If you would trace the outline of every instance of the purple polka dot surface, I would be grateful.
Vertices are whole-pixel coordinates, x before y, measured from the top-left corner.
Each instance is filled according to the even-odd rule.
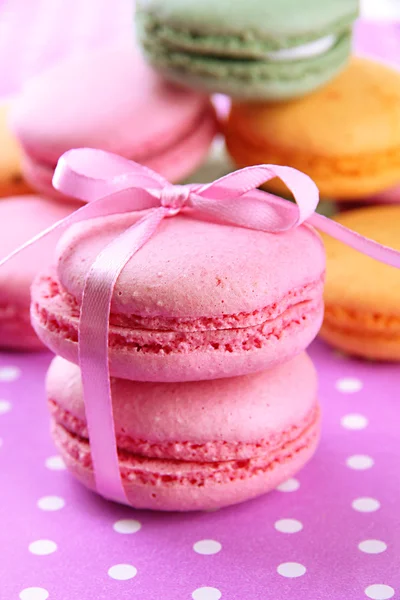
[[[51,441],[44,391],[44,376],[51,357],[47,354],[37,355],[0,354],[0,466],[1,598],[7,600],[107,600],[111,598],[151,600],[255,600],[264,599],[385,600],[400,594],[400,552],[400,483],[399,370],[399,366],[351,360],[316,341],[310,351],[319,373],[321,403],[323,407],[323,433],[320,446],[314,458],[305,469],[270,494],[238,506],[211,512],[168,514],[139,511],[107,502],[80,486],[67,472]]]

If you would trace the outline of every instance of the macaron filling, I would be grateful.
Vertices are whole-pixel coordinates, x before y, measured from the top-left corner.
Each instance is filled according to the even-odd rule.
[[[201,350],[209,352],[215,351],[233,353],[241,352],[263,347],[271,338],[278,339],[298,329],[308,327],[321,318],[323,307],[322,295],[323,289],[323,276],[320,279],[293,290],[278,302],[251,313],[223,314],[217,317],[195,317],[191,319],[160,316],[144,317],[140,315],[110,314],[109,346],[113,348],[125,349],[135,353],[166,355],[174,353],[185,354]],[[79,305],[75,297],[62,287],[55,273],[45,273],[37,279],[33,292],[32,315],[43,329],[57,334],[66,340],[78,343]]]
[[[286,61],[301,60],[310,58],[321,55],[327,52],[336,44],[337,36],[333,34],[330,34],[321,38],[296,46],[285,48],[278,50],[266,52],[265,58],[272,61]]]

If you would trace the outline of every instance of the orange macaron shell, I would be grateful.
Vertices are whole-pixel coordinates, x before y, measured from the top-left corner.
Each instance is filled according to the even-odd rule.
[[[19,146],[14,136],[9,129],[8,122],[10,106],[10,102],[4,102],[0,104],[0,198],[5,197],[27,194],[32,190],[23,178],[21,164],[21,154]]]
[[[400,182],[400,73],[380,63],[362,58],[353,58],[347,69],[326,86],[303,98],[288,102],[263,104],[233,103],[225,129],[227,149],[235,162],[239,167],[262,163],[268,163],[292,166],[308,174],[318,185],[322,197],[346,200],[360,199],[392,187]],[[286,191],[282,184],[276,180],[267,184],[270,191],[281,193]]]
[[[400,271],[366,256],[327,236],[323,236],[327,253],[327,276],[324,296],[325,302],[325,313],[324,322],[320,333],[321,337],[336,348],[353,355],[378,360],[400,361]],[[385,245],[400,250],[400,206],[378,206],[349,211],[338,216],[335,220],[365,236],[372,238]]]

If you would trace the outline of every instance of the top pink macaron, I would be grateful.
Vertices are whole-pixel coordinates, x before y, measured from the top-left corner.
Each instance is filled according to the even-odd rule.
[[[227,377],[259,371],[289,359],[306,348],[320,329],[323,310],[322,298],[325,258],[323,245],[317,233],[307,225],[279,234],[275,234],[197,220],[184,213],[162,223],[155,234],[127,263],[117,280],[112,297],[109,340],[110,371],[113,376],[140,381],[185,381]],[[44,272],[33,285],[32,320],[38,335],[56,353],[73,362],[78,362],[78,321],[86,272],[100,251],[142,215],[137,213],[95,219],[74,225],[66,232],[58,247],[55,270]]]
[[[91,147],[113,152],[145,165],[160,173],[173,182],[179,182],[192,173],[204,160],[217,129],[215,113],[210,100],[204,95],[167,83],[147,66],[134,47],[126,46],[104,48],[83,57],[72,57],[29,81],[15,105],[11,117],[11,125],[22,147],[24,155],[23,167],[25,176],[34,188],[48,195],[60,196],[52,187],[52,176],[59,157],[67,150],[78,147]]]

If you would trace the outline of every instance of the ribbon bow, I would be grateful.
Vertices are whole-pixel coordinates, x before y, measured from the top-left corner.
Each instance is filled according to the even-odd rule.
[[[290,167],[267,165],[249,167],[230,174],[210,184],[174,186],[158,174],[145,167],[113,154],[98,150],[83,148],[69,151],[60,158],[53,179],[54,187],[67,195],[76,197],[88,203],[71,215],[55,224],[30,240],[0,262],[0,266],[13,256],[55,230],[88,218],[146,210],[145,216],[124,231],[101,251],[86,274],[80,314],[78,344],[87,422],[96,487],[101,496],[129,505],[122,483],[119,468],[113,416],[108,359],[108,337],[110,308],[114,285],[123,268],[130,259],[154,234],[164,218],[172,218],[186,209],[193,217],[273,233],[288,231],[306,222],[361,252],[386,264],[400,268],[400,253],[366,238],[327,218],[315,213],[319,198],[317,187],[308,176]],[[277,175],[292,192],[297,205],[255,189]]]

